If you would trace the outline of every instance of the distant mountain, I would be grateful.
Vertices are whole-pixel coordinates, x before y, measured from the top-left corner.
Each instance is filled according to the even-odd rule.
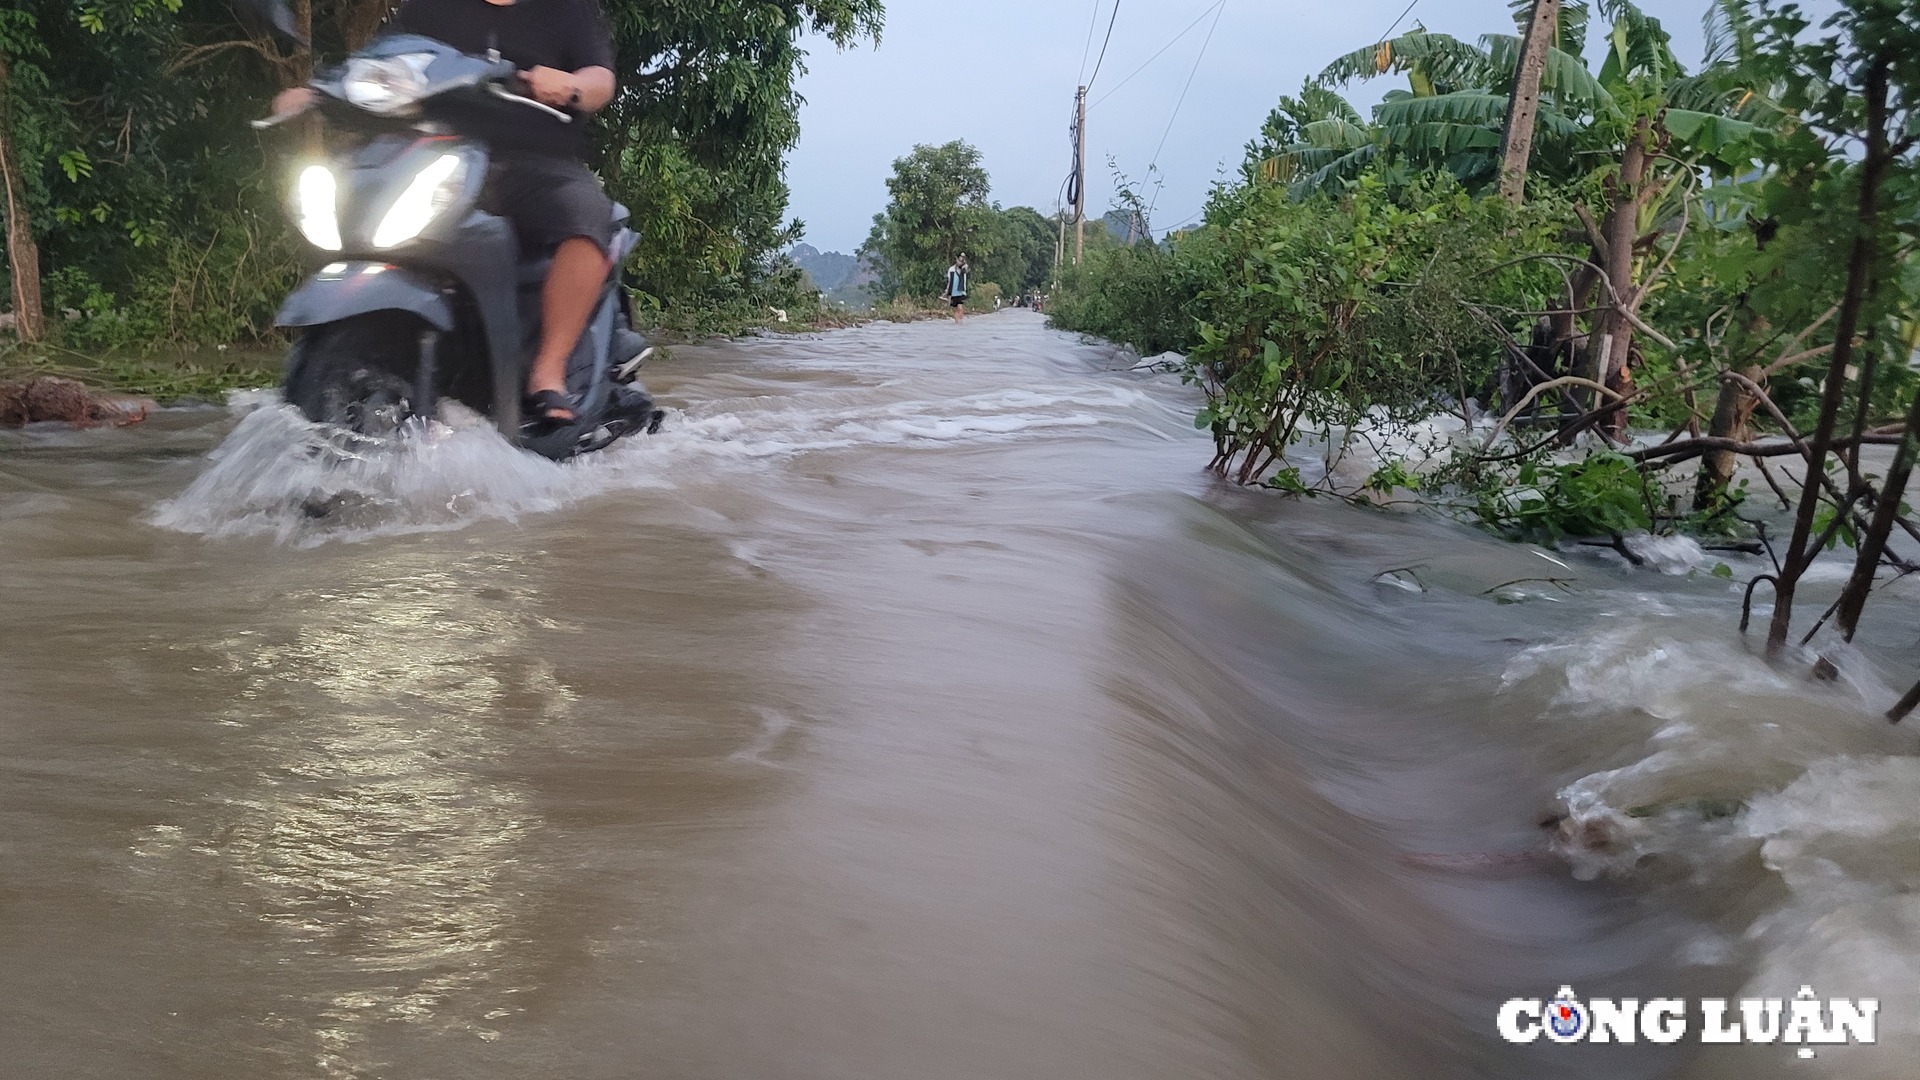
[[[1133,243],[1149,242],[1153,239],[1149,231],[1143,228],[1143,223],[1139,217],[1121,209],[1114,209],[1109,211],[1098,221],[1115,240],[1125,243],[1131,238]]]
[[[810,244],[800,243],[788,252],[789,258],[800,267],[829,300],[841,302],[857,309],[872,305],[865,286],[875,280],[875,276],[859,257],[838,252],[822,252]]]
[[[809,244],[802,243],[795,246],[788,254],[794,263],[804,269],[817,287],[825,292],[832,293],[850,283],[861,271],[859,259],[855,256],[837,252],[822,252]]]

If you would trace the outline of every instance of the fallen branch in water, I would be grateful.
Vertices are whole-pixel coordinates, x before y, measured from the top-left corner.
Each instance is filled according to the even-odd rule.
[[[1505,588],[1515,585],[1532,582],[1545,582],[1553,585],[1565,592],[1571,592],[1572,579],[1548,577],[1524,577],[1500,583],[1484,590],[1480,595],[1488,595]]]
[[[1491,446],[1520,412],[1543,392],[1567,386],[1581,386],[1592,389],[1615,399],[1615,408],[1627,401],[1623,396],[1598,382],[1577,376],[1562,376],[1543,383],[1533,385],[1522,398],[1503,415],[1484,441],[1483,447]]]
[[[123,426],[146,420],[153,402],[130,395],[95,393],[76,380],[44,375],[13,381],[0,382],[0,427],[47,422],[62,422],[81,427],[109,424]]]
[[[1792,440],[1748,441],[1725,437],[1702,436],[1629,452],[1627,456],[1638,463],[1659,460],[1668,465],[1676,464],[1714,450],[1722,450],[1753,458],[1785,456],[1806,453],[1803,444]],[[1856,445],[1897,445],[1900,441],[1900,435],[1868,432],[1856,440],[1851,437],[1837,437],[1831,441],[1834,449]]]
[[[1916,707],[1920,705],[1920,683],[1916,683],[1893,707],[1889,709],[1886,715],[1889,723],[1898,723]]]
[[[1778,578],[1771,574],[1763,574],[1757,576],[1747,584],[1743,601],[1741,620],[1739,629],[1743,635],[1747,632],[1751,621],[1753,594],[1756,587],[1763,581],[1777,586]]]
[[[1608,548],[1617,552],[1625,558],[1635,567],[1646,567],[1646,559],[1631,550],[1626,544],[1624,538],[1621,534],[1615,533],[1610,540],[1583,540],[1578,542],[1582,546]]]

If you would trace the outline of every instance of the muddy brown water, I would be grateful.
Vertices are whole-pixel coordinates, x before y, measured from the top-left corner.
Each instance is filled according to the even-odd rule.
[[[1016,313],[685,349],[651,377],[674,421],[659,437],[568,468],[529,461],[460,418],[402,448],[341,450],[267,401],[163,413],[139,429],[0,433],[0,1075],[25,1078],[1203,1078],[1912,1076],[1920,945],[1914,734],[1874,719],[1911,667],[1908,605],[1892,603],[1838,688],[1812,687],[1765,667],[1732,631],[1737,596],[1698,549],[1661,550],[1667,575],[1602,553],[1511,546],[1444,519],[1251,496],[1210,485],[1189,389]],[[1494,1011],[1507,997],[1779,994],[1813,980],[1823,994],[1885,996],[1881,1043],[1798,1060],[1784,1047],[1507,1045],[1494,1034]],[[1569,813],[1605,846],[1549,852],[1544,817]],[[316,493],[335,500],[329,519],[301,512]]]

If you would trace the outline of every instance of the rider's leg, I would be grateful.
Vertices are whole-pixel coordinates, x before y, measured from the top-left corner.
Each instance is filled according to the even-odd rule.
[[[571,237],[558,246],[542,291],[542,320],[540,342],[531,367],[527,389],[530,394],[550,389],[564,394],[566,363],[597,302],[612,264],[597,243],[585,237]],[[554,418],[572,419],[555,411]]]
[[[523,252],[555,251],[543,285],[541,330],[524,389],[529,395],[545,390],[565,394],[566,364],[597,303],[611,268],[610,251],[614,234],[613,205],[584,163],[552,156],[501,155],[495,158],[482,199],[483,208],[511,219]],[[553,420],[573,419],[568,409],[542,409]]]

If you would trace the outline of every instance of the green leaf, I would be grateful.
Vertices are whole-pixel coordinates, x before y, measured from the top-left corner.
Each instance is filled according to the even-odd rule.
[[[1448,77],[1484,72],[1486,65],[1486,55],[1474,46],[1445,34],[1429,33],[1421,29],[1384,42],[1357,49],[1334,60],[1323,69],[1317,79],[1323,84],[1338,85],[1358,79],[1369,79],[1381,74],[1406,72],[1417,66],[1431,77]]]
[[[1267,486],[1295,495],[1311,495],[1312,493],[1303,480],[1298,467],[1288,466],[1276,471],[1266,482]]]
[[[1678,139],[1705,151],[1716,152],[1734,144],[1751,141],[1760,129],[1754,123],[1725,116],[1687,109],[1668,108],[1663,115],[1666,129]]]
[[[91,177],[93,169],[90,159],[84,151],[79,149],[72,149],[58,155],[58,164],[70,182],[76,182],[83,177]]]
[[[1616,108],[1613,96],[1589,70],[1580,56],[1551,47],[1542,74],[1542,90],[1560,107],[1591,114],[1606,113]],[[1499,76],[1489,84],[1504,88],[1511,86],[1519,65],[1521,40],[1517,35],[1489,35],[1480,39],[1488,54],[1491,68]]]

